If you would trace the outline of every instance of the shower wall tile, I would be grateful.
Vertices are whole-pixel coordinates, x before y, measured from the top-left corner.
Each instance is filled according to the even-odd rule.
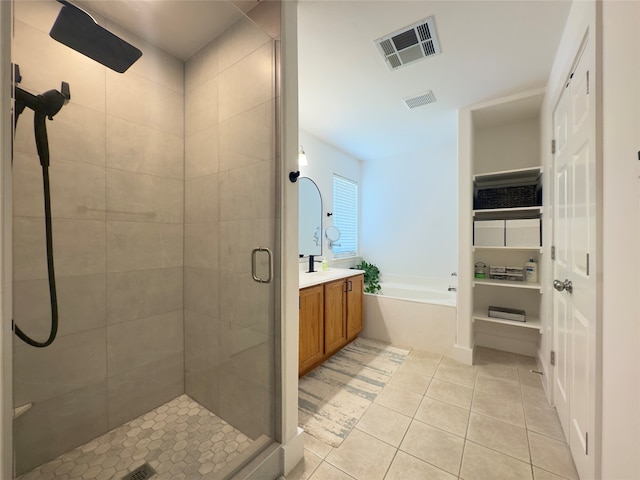
[[[222,122],[238,114],[251,109],[274,98],[273,51],[273,45],[270,41],[242,60],[234,64],[219,75],[219,121]]]
[[[275,246],[275,227],[271,219],[256,220],[228,221],[220,222],[220,241],[221,255],[220,264],[223,274],[235,273],[246,274],[251,278],[251,264],[247,255],[251,253],[252,249],[260,246],[269,248],[273,253]],[[259,255],[259,259],[265,262],[258,265],[260,273],[265,273],[261,267],[266,266],[266,259],[266,255]]]
[[[106,301],[107,305],[107,320],[110,325],[137,319],[180,310],[183,308],[183,270],[181,266],[174,268],[132,271],[128,272],[111,273],[107,275]]]
[[[112,169],[107,169],[107,221],[179,223],[183,223],[184,184],[183,180],[167,178]]]
[[[218,124],[218,91],[219,87],[218,82],[218,77],[214,77],[193,90],[188,90],[185,95],[185,137],[189,137]]]
[[[50,149],[51,168],[52,172],[60,160],[79,163],[85,163],[105,167],[105,116],[103,112],[81,106],[72,101],[61,109],[54,119],[46,122]],[[33,111],[26,108],[19,118],[14,139],[14,151],[29,153],[37,157],[33,126]],[[36,165],[41,165],[38,160]]]
[[[49,0],[44,1],[26,0],[16,0],[14,3],[14,18],[44,33],[48,34],[57,16],[60,9],[60,5]]]
[[[281,2],[261,2],[254,8],[249,11],[247,15],[273,39],[280,39],[281,25],[280,21],[281,15]]]
[[[233,298],[238,292],[242,292],[242,301],[221,302],[220,307],[220,320],[231,329],[252,328],[257,330],[263,324],[269,325],[272,321],[274,313],[273,296],[273,284],[265,284],[254,282],[250,273],[243,274],[231,273],[222,273],[225,280],[220,286],[220,298]],[[222,347],[230,350],[233,346],[233,341],[225,341]]]
[[[240,60],[246,57],[258,49],[271,39],[260,27],[250,20],[242,18],[220,35],[217,42],[218,46],[218,58],[219,72],[223,72]]]
[[[14,376],[14,399],[16,406],[31,402],[39,402],[50,399],[104,380],[107,372],[105,332],[104,327],[84,332],[59,337],[47,349],[36,349],[20,341],[14,341],[14,361],[16,372],[21,372]]]
[[[218,377],[220,329],[216,318],[185,309],[185,393],[213,412],[218,411]]]
[[[210,316],[214,318],[218,318],[218,305],[220,302],[219,285],[220,283],[218,271],[210,269],[189,267],[185,267],[184,288],[185,288],[184,299],[184,309]]]
[[[107,226],[107,269],[109,273],[136,270],[178,267],[183,265],[183,224],[144,223],[108,221]]]
[[[219,202],[218,174],[213,174],[188,180],[185,185],[185,224],[205,222],[217,222],[219,218],[218,206]]]
[[[184,105],[182,93],[177,92],[134,74],[123,75],[107,70],[106,75],[106,107],[107,114],[161,131],[169,134],[179,136],[184,132]]]
[[[219,140],[218,127],[216,126],[208,128],[190,136],[185,139],[185,178],[188,180],[218,172],[218,160],[219,156],[218,149]]]
[[[107,335],[108,376],[111,378],[152,363],[157,362],[166,357],[183,353],[183,311],[177,311],[108,326]]]
[[[68,451],[106,432],[107,428],[107,395],[106,380],[94,384],[65,394],[47,401],[34,404],[32,408],[14,421],[14,437],[16,457],[16,470],[19,475]]]
[[[105,222],[89,220],[53,219],[53,239],[55,263],[55,272],[57,276],[72,276],[96,274],[105,272],[106,265],[105,246]],[[45,227],[42,218],[16,217],[14,221],[14,281],[47,278],[47,268],[45,248]]]
[[[105,220],[105,172],[104,167],[87,164],[57,160],[49,169],[52,214],[53,218],[84,219]],[[21,153],[17,153],[14,158],[13,178],[14,182],[14,214],[20,216],[40,217],[44,219],[44,199],[42,181],[42,169],[37,156]]]
[[[177,353],[109,378],[107,382],[108,386],[108,429],[114,428],[135,418],[184,393],[184,361],[182,353]]]
[[[172,135],[135,123],[108,115],[106,119],[106,134],[107,138],[106,151],[106,161],[107,167],[122,170],[171,178],[180,179],[184,178],[184,164],[183,159],[184,141],[181,135]]]
[[[219,232],[219,227],[217,223],[196,223],[185,225],[185,246],[184,263],[185,267],[192,267],[208,269],[216,269],[219,263],[218,256]]]
[[[184,62],[123,28],[111,21],[107,21],[105,25],[112,32],[142,51],[143,55],[125,72],[125,75],[134,74],[142,77],[182,94],[184,93]]]
[[[98,111],[105,112],[105,82],[104,67],[90,59],[52,39],[48,33],[53,20],[46,31],[40,31],[16,19],[14,33],[13,52],[12,56],[13,62],[19,65],[22,77],[21,88],[31,92],[43,92],[53,89],[59,90],[62,81],[68,82],[70,86],[71,97],[74,104]]]
[[[269,101],[254,108],[230,118],[220,124],[220,161],[219,170],[223,171],[248,165],[262,161],[271,161],[275,156],[275,126],[273,120],[275,116],[275,101]]]
[[[71,277],[60,277],[56,278],[57,299],[59,317],[58,337],[69,335],[106,326],[106,278],[105,274]],[[49,336],[51,321],[51,311],[48,279],[14,282],[13,297],[14,318],[18,326],[32,337],[39,339],[45,339]]]
[[[218,43],[214,41],[205,46],[185,62],[185,91],[189,92],[194,90],[200,86],[205,82],[213,78],[219,73],[218,60]]]
[[[220,172],[220,219],[223,221],[272,218],[275,216],[276,199],[275,170],[275,163],[262,162],[257,164]]]

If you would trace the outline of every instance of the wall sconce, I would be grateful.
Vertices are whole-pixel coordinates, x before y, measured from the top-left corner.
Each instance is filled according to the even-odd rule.
[[[299,145],[298,158],[298,166],[308,166],[308,163],[306,155],[302,146],[303,145]]]

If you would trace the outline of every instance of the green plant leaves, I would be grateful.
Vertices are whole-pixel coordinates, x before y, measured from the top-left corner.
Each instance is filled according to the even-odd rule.
[[[365,271],[364,272],[364,279],[365,287],[364,291],[367,293],[377,294],[381,289],[380,283],[379,282],[380,272],[379,268],[375,265],[363,260],[353,268]]]

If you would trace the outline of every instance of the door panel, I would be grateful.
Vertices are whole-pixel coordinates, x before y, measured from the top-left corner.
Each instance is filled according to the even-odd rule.
[[[595,152],[593,141],[595,130],[594,107],[595,101],[589,76],[589,68],[592,63],[593,53],[586,42],[585,47],[578,56],[573,73],[559,100],[553,117],[555,133],[562,136],[554,160],[554,181],[556,204],[554,211],[554,243],[557,254],[553,267],[554,278],[566,284],[565,280],[572,282],[572,289],[554,290],[554,346],[557,361],[554,373],[554,401],[579,474],[583,478],[592,478],[594,474],[594,445],[589,445],[588,436],[595,440],[595,332],[596,310],[595,251]]]
[[[329,355],[339,349],[347,343],[346,326],[346,280],[338,280],[325,284],[324,288],[325,316],[325,332],[324,336],[325,354]]]

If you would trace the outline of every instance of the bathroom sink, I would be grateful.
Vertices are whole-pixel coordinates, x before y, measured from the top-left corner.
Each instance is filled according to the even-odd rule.
[[[312,286],[343,278],[349,277],[357,274],[364,273],[362,270],[337,268],[329,268],[331,269],[317,271],[310,273],[302,271],[299,272],[299,288],[303,288]]]

